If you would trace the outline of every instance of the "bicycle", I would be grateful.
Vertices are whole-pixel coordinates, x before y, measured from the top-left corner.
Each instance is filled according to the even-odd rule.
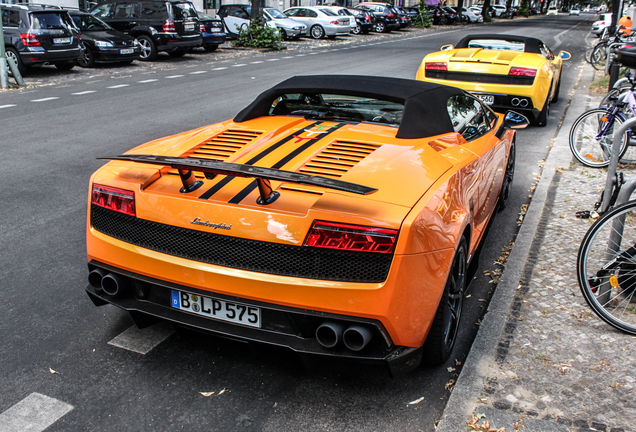
[[[630,88],[621,95],[614,95],[609,98],[610,106],[592,109],[584,113],[575,120],[569,134],[569,146],[574,157],[585,166],[596,168],[608,166],[614,135],[614,128],[624,123],[627,118],[623,111],[627,110],[632,116],[636,116],[636,99],[634,92],[636,81],[631,81]],[[631,131],[626,131],[622,140],[622,144],[618,158],[622,159],[630,145]]]
[[[628,201],[636,186],[636,176],[624,181],[622,174],[616,172],[619,160],[619,152],[628,131],[636,125],[636,118],[631,118],[617,129],[617,136],[621,137],[612,145],[605,188],[596,207],[602,215],[587,232],[580,246],[577,258],[577,279],[584,298],[595,314],[608,324],[624,332],[636,335],[636,200]]]

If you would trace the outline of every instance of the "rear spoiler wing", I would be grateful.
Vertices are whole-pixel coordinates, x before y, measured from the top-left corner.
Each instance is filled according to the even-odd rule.
[[[207,179],[212,179],[218,174],[236,177],[255,178],[258,185],[260,196],[257,202],[261,204],[269,204],[275,201],[280,194],[272,189],[270,180],[302,184],[364,195],[373,194],[377,189],[357,184],[320,176],[309,175],[300,173],[250,165],[229,163],[204,159],[134,154],[136,155],[122,155],[113,157],[97,158],[101,160],[116,160],[158,165],[169,166],[178,170],[183,184],[182,193],[189,193],[199,188],[204,183],[195,179],[193,171],[202,172]]]

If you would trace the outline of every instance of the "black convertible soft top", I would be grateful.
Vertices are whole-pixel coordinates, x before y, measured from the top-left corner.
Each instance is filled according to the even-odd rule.
[[[536,38],[516,35],[496,34],[473,34],[462,38],[454,48],[468,48],[468,45],[471,40],[482,39],[502,40],[506,41],[521,42],[525,44],[524,52],[541,54],[540,48],[541,40]]]
[[[447,109],[447,100],[454,95],[465,94],[463,90],[448,86],[407,79],[370,76],[344,75],[317,75],[313,76],[296,76],[286,80],[259,95],[256,100],[243,110],[234,118],[234,122],[242,122],[268,115],[273,101],[283,94],[307,92],[337,94],[371,98],[404,104],[404,110],[401,123],[396,134],[396,138],[417,139],[447,133],[454,131]]]

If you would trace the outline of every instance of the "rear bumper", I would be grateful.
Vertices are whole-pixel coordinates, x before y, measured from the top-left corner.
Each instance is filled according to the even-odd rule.
[[[158,51],[168,51],[177,48],[197,47],[202,45],[203,38],[201,34],[196,35],[182,36],[175,33],[159,33],[154,36],[156,45]]]
[[[35,47],[26,52],[20,52],[21,59],[25,65],[29,65],[43,63],[53,63],[79,60],[80,52],[79,47],[51,50],[45,50],[40,47]]]
[[[106,273],[116,274],[124,282],[119,293],[114,296],[106,294],[100,287],[89,284],[86,288],[87,293],[96,306],[112,304],[129,312],[139,327],[143,327],[159,320],[164,320],[201,331],[245,341],[263,343],[286,348],[298,353],[336,358],[374,364],[385,364],[393,376],[405,373],[415,368],[421,363],[422,349],[393,345],[386,331],[380,322],[376,320],[300,309],[212,293],[187,286],[179,285],[134,273],[98,262],[92,261],[89,265],[89,272],[99,269]],[[225,301],[260,308],[261,328],[252,327],[209,318],[175,308],[171,306],[171,289]],[[316,328],[325,321],[342,323],[346,327],[354,324],[363,326],[373,332],[373,338],[366,347],[357,352],[347,349],[341,342],[333,348],[325,348],[315,338]]]
[[[223,44],[226,40],[226,36],[225,33],[203,33],[202,36],[202,45],[219,45]]]
[[[138,46],[133,49],[133,53],[129,54],[121,54],[119,48],[113,48],[94,50],[95,61],[99,63],[109,63],[126,61],[139,60],[141,50]]]

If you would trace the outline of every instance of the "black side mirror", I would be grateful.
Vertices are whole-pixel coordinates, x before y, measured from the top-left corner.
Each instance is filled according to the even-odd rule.
[[[530,123],[527,117],[514,111],[507,111],[504,118],[504,126],[511,129],[522,129],[527,127]]]

